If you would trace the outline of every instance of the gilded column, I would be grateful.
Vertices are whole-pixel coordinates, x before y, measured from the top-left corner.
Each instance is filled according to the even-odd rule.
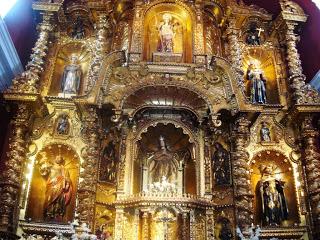
[[[236,18],[232,16],[229,20],[229,24],[227,30],[226,28],[226,32],[230,54],[230,60],[233,67],[237,72],[237,79],[238,85],[242,86],[243,88],[244,84],[243,81],[242,60],[242,49],[239,42],[240,31],[239,30],[236,26]]]
[[[39,36],[32,51],[31,58],[26,67],[26,71],[22,73],[22,75],[13,80],[13,85],[9,88],[9,92],[14,92],[35,93],[39,93],[39,83],[41,74],[44,70],[45,58],[46,57],[49,43],[49,37],[50,33],[53,29],[52,20],[54,16],[50,13],[44,13],[42,16],[42,22],[38,25],[39,32]]]
[[[210,152],[210,144],[209,140],[210,140],[207,136],[205,139],[204,154],[205,163],[204,161],[205,167],[205,195],[208,196],[212,196],[212,186],[213,188],[212,179],[212,170]]]
[[[305,77],[302,71],[300,56],[297,49],[298,36],[294,33],[294,30],[297,24],[293,22],[289,22],[291,23],[286,23],[286,36],[285,34],[287,49],[287,57],[286,57],[288,65],[289,79],[291,88],[294,90],[293,95],[294,93],[294,98],[297,104],[302,103],[304,98],[304,93],[303,89],[305,85]]]
[[[309,114],[304,120],[302,126],[302,135],[304,143],[304,166],[305,170],[308,189],[308,193],[307,195],[310,203],[312,220],[313,220],[313,227],[314,239],[320,239],[320,230],[318,226],[320,226],[320,190],[319,186],[320,180],[320,155],[317,151],[317,139],[319,136],[319,132],[313,127],[312,122],[312,118]]]
[[[150,233],[149,224],[149,213],[146,211],[145,210],[142,214],[142,239],[145,240],[149,240],[150,238],[150,236],[149,231]]]
[[[214,211],[211,209],[207,209],[206,212],[206,234],[207,238],[205,239],[209,240],[213,240],[215,239],[214,234]]]
[[[142,46],[143,38],[143,33],[142,35],[143,27],[143,9],[140,1],[136,1],[136,4],[134,12],[134,17],[132,27],[133,30],[131,40],[129,62],[137,62],[141,61],[141,56],[143,49],[143,44]]]
[[[235,209],[239,227],[245,230],[253,223],[253,195],[251,191],[250,180],[250,169],[248,163],[249,155],[245,149],[248,143],[249,139],[249,126],[250,122],[244,116],[240,116],[236,121],[232,134],[233,149],[232,156],[233,177],[234,183]]]
[[[97,82],[99,75],[103,62],[104,56],[105,58],[106,42],[107,30],[110,25],[110,24],[107,20],[107,16],[104,14],[100,14],[98,17],[98,21],[96,25],[96,37],[94,43],[94,51],[88,75],[88,82],[86,88],[86,92],[89,92],[95,84]]]
[[[117,208],[116,211],[115,221],[114,234],[114,240],[122,240],[123,238],[123,226],[124,220],[123,222],[124,214],[124,210],[121,208]]]
[[[10,138],[9,146],[9,150],[7,153],[7,159],[5,163],[5,168],[1,175],[0,190],[0,232],[12,233],[14,234],[17,226],[19,210],[19,204],[20,190],[22,182],[24,166],[26,157],[27,145],[26,139],[26,135],[28,128],[28,122],[30,115],[28,107],[24,104],[20,104],[13,120],[11,124],[12,130],[12,134]],[[0,233],[0,238],[2,239],[3,235]]]
[[[181,230],[182,234],[181,233],[182,237],[181,239],[183,240],[187,240],[191,239],[189,237],[190,223],[188,217],[188,213],[184,212],[182,214],[182,232]]]
[[[96,188],[98,176],[97,171],[98,167],[99,151],[99,124],[97,110],[91,106],[84,114],[83,121],[83,125],[82,136],[83,140],[87,145],[82,154],[83,160],[81,164],[80,178],[78,192],[78,204],[77,208],[78,214],[80,221],[88,224],[92,229],[94,225],[95,205]]]

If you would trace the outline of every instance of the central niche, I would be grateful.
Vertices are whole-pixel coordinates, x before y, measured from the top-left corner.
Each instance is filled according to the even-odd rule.
[[[192,62],[192,20],[189,12],[183,7],[177,4],[164,3],[153,6],[149,9],[145,17],[144,26],[144,60],[148,61],[163,62]]]
[[[142,134],[141,139],[137,143],[137,157],[134,163],[134,179],[135,193],[142,192],[163,192],[177,194],[181,194],[185,193],[196,194],[196,180],[194,146],[189,141],[189,136],[183,133],[182,128],[177,128],[172,124],[163,125],[161,122],[154,127],[149,127],[146,132]]]

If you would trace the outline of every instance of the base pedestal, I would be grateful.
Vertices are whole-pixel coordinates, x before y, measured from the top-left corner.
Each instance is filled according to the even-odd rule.
[[[160,52],[157,52],[153,53],[153,62],[168,62],[179,63],[183,62],[183,54],[181,53],[172,53]]]

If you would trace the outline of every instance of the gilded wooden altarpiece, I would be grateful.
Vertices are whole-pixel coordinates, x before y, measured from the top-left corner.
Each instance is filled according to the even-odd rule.
[[[153,239],[167,239],[218,240],[237,239],[237,233],[247,238],[254,233],[260,235],[260,239],[319,239],[320,171],[317,124],[320,108],[319,94],[307,82],[302,70],[297,48],[298,30],[307,20],[307,16],[297,4],[287,0],[280,0],[281,12],[276,18],[257,6],[246,6],[242,1],[226,0],[205,1],[169,0],[130,0],[44,1],[33,1],[33,8],[37,15],[39,35],[25,72],[13,80],[12,86],[4,92],[4,97],[13,112],[8,152],[0,186],[0,223],[1,239],[16,239],[20,236],[29,237],[36,235],[42,239],[52,239],[58,232],[68,239],[79,239],[90,232],[100,239]]]

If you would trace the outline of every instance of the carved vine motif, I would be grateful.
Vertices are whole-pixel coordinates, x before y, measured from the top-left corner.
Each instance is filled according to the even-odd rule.
[[[250,187],[248,183],[250,180],[248,160],[249,156],[245,149],[246,145],[247,146],[249,134],[249,129],[248,127],[250,123],[245,117],[241,116],[236,120],[235,127],[233,133],[233,141],[234,147],[233,154],[233,174],[235,194],[236,200],[235,202],[237,210],[238,221],[240,226],[246,228],[252,224],[253,220],[253,196]]]
[[[307,116],[304,120],[302,125],[303,129],[302,135],[304,139],[304,143],[305,149],[304,153],[305,155],[305,168],[307,179],[308,186],[309,190],[309,196],[311,205],[312,213],[315,215],[313,216],[314,222],[314,226],[317,226],[319,224],[320,214],[319,210],[320,200],[320,190],[319,192],[320,184],[320,155],[317,151],[317,138],[319,135],[318,131],[313,127],[312,122],[312,116]]]
[[[83,126],[82,137],[84,141],[87,145],[83,151],[82,156],[84,160],[81,165],[81,167],[84,170],[80,172],[80,181],[78,191],[78,199],[79,203],[77,211],[79,215],[79,219],[83,222],[87,223],[91,227],[93,227],[94,219],[94,215],[95,209],[94,207],[96,190],[97,180],[97,174],[99,154],[99,140],[98,135],[99,127],[98,116],[95,108],[89,108],[86,113],[83,120]]]
[[[22,73],[22,75],[13,80],[13,85],[9,88],[8,92],[14,92],[37,93],[39,90],[39,83],[41,74],[44,70],[45,58],[47,54],[49,39],[49,33],[53,30],[53,26],[51,22],[52,18],[51,14],[44,14],[42,23],[39,26],[40,31],[38,40],[35,44],[35,47],[31,50],[33,51],[30,57],[31,61],[26,65],[26,71]]]
[[[16,228],[19,202],[20,188],[20,183],[22,180],[22,176],[24,165],[27,144],[25,139],[27,130],[27,122],[29,118],[29,111],[26,105],[20,104],[15,117],[12,123],[13,131],[10,143],[9,144],[9,150],[7,154],[8,158],[5,165],[5,170],[2,174],[0,185],[0,201],[1,205],[0,210],[1,222],[0,224],[4,227],[9,230]]]

